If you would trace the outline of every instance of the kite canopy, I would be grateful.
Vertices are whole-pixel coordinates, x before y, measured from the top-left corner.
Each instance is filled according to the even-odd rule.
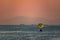
[[[38,26],[40,28],[45,28],[45,25],[41,23],[39,23]]]

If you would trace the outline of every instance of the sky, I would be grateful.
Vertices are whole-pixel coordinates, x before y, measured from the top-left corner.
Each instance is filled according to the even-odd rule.
[[[26,24],[35,24],[42,23],[52,25],[60,25],[60,0],[0,0],[0,25],[13,25]]]

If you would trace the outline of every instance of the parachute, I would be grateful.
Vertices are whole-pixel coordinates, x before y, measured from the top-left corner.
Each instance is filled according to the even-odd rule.
[[[41,23],[40,24],[39,22],[38,27],[42,29],[43,28],[45,28],[45,25]]]

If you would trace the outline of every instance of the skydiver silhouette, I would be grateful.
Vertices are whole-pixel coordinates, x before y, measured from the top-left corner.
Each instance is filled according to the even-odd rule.
[[[40,28],[39,32],[40,30],[42,33],[42,29],[45,27],[44,24],[40,23],[39,22],[38,27]]]

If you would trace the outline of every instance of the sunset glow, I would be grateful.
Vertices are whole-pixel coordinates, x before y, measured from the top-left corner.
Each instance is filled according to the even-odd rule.
[[[47,24],[55,24],[53,25],[58,24],[60,24],[60,0],[0,0],[0,24],[9,24],[7,25],[12,24],[36,24],[40,22]],[[21,18],[22,18],[22,19],[21,20]],[[38,20],[39,20],[39,21],[38,22]],[[41,20],[43,21],[40,21]]]

